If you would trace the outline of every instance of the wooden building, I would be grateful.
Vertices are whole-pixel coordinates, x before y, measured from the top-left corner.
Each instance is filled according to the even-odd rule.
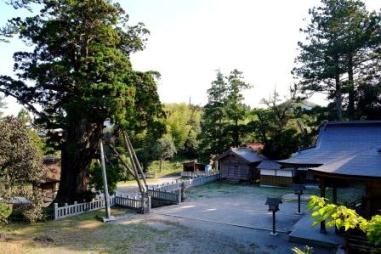
[[[41,189],[42,191],[44,202],[48,203],[54,200],[57,190],[58,192],[58,187],[60,180],[61,168],[60,163],[60,159],[56,157],[49,156],[45,156],[43,160],[43,164],[44,174],[43,176],[37,184],[37,187]]]
[[[183,164],[183,171],[186,172],[205,172],[205,165],[200,163],[196,163],[198,162],[194,160],[193,161],[185,162]]]
[[[336,204],[338,195],[337,188],[353,187],[359,185],[363,187],[363,194],[361,200],[352,200],[353,207],[358,213],[367,218],[381,213],[381,121],[355,121],[353,122],[330,122],[321,127],[318,139],[314,147],[299,152],[289,159],[280,161],[283,166],[298,168],[298,167],[309,168],[309,172],[316,178],[319,184],[321,196],[325,198],[327,187],[332,188],[332,201]],[[321,232],[325,232],[325,224],[321,223]]]
[[[222,179],[237,180],[251,181],[255,181],[259,180],[259,171],[257,168],[258,165],[265,157],[259,154],[251,148],[247,147],[240,147],[238,148],[231,148],[222,154],[217,158],[218,162],[218,167],[220,171]]]
[[[263,186],[270,186],[289,187],[293,185],[293,181],[294,169],[290,168],[281,168],[281,164],[280,164],[275,161],[264,159],[257,167],[260,171],[260,185]]]

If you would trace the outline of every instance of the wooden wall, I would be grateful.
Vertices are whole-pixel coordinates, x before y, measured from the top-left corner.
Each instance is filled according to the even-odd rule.
[[[222,178],[233,180],[241,180],[250,181],[254,180],[259,177],[258,176],[258,171],[255,166],[253,166],[249,165],[249,163],[237,156],[233,155],[229,155],[219,160],[219,162],[221,177]]]

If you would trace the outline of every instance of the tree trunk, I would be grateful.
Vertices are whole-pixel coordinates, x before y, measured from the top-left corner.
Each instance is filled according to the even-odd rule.
[[[77,201],[88,200],[92,198],[91,192],[88,189],[88,172],[91,161],[95,156],[98,146],[98,141],[101,136],[102,126],[104,124],[93,124],[89,123],[85,120],[81,120],[79,124],[68,127],[65,133],[65,141],[62,145],[61,154],[61,176],[59,188],[55,202],[62,203],[70,203]]]
[[[238,125],[238,121],[239,120],[235,119],[235,123],[234,134],[234,144],[237,148],[238,147],[240,143],[239,140],[239,132]]]
[[[348,67],[347,65],[348,71],[348,89],[349,93],[348,100],[348,114],[350,119],[353,120],[355,119],[355,90],[354,86],[353,67],[353,58],[351,54],[349,54],[348,59]]]
[[[163,171],[162,170],[162,158],[160,158],[159,165],[159,172]]]
[[[342,119],[342,93],[341,89],[340,77],[339,62],[338,57],[336,57],[335,62],[335,100],[336,108],[337,120],[341,121]]]

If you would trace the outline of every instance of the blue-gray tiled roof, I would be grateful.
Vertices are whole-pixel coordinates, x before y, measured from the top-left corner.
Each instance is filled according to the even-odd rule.
[[[250,148],[246,147],[239,147],[237,148],[231,148],[218,157],[218,159],[220,159],[232,153],[237,155],[248,162],[251,163],[259,162],[263,160],[264,158],[265,157],[259,154],[255,151]]]
[[[331,122],[322,127],[315,147],[295,153],[290,159],[279,161],[280,163],[285,164],[320,166],[312,169],[315,171],[346,175],[374,177],[381,177],[381,154],[379,150],[381,147],[381,121],[360,121],[358,122]]]

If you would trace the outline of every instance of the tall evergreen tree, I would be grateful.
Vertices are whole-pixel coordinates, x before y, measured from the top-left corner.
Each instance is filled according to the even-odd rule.
[[[200,147],[202,151],[201,152],[205,161],[208,156],[218,154],[224,151],[227,147],[240,145],[240,138],[243,127],[241,121],[245,118],[248,107],[243,102],[242,90],[250,88],[250,85],[243,81],[243,77],[241,72],[237,70],[234,70],[230,72],[229,76],[224,76],[219,70],[217,73],[216,80],[212,82],[212,86],[208,91],[208,102],[204,107],[204,112],[201,123]]]
[[[212,82],[212,86],[207,90],[208,96],[208,103],[204,107],[204,112],[201,121],[200,148],[201,150],[202,160],[209,161],[209,156],[218,154],[223,152],[228,143],[227,138],[223,133],[226,126],[225,119],[225,115],[224,108],[227,97],[227,90],[228,92],[227,84],[223,75],[219,70],[216,75],[216,79]]]
[[[10,2],[17,8],[27,8],[32,4],[37,4],[41,9],[35,16],[24,18],[17,17],[10,20],[2,30],[4,36],[18,35],[20,39],[33,46],[32,52],[18,52],[14,53],[16,79],[6,76],[0,76],[0,91],[6,95],[14,97],[37,116],[37,122],[48,130],[49,140],[61,150],[61,180],[57,198],[58,202],[70,202],[88,197],[88,172],[91,161],[94,157],[98,148],[98,141],[102,134],[104,120],[108,119],[129,130],[146,129],[150,126],[157,126],[157,118],[161,117],[162,111],[155,84],[155,73],[134,71],[130,62],[129,54],[143,49],[145,37],[148,33],[143,24],[128,26],[128,17],[119,4],[106,0],[15,0]],[[33,81],[32,85],[26,81]]]
[[[343,105],[347,111],[347,116],[352,119],[356,118],[355,113],[356,93],[359,83],[359,75],[365,64],[369,64],[372,59],[372,49],[378,42],[377,36],[379,29],[378,19],[376,13],[369,14],[365,7],[364,3],[358,0],[322,0],[320,6],[312,8],[309,12],[311,17],[310,22],[306,28],[302,30],[306,35],[306,42],[299,42],[300,53],[296,60],[297,66],[293,69],[293,73],[300,78],[300,83],[302,91],[323,92],[327,92],[330,98],[334,98],[336,106],[337,119],[342,119],[343,115]]]
[[[228,92],[227,100],[225,105],[226,109],[226,116],[230,123],[231,130],[232,134],[233,146],[240,146],[240,138],[241,130],[243,126],[239,125],[241,120],[245,119],[247,111],[249,111],[247,106],[243,103],[243,99],[242,91],[251,87],[249,84],[243,81],[243,77],[241,72],[237,70],[233,70],[227,78],[227,82]]]

